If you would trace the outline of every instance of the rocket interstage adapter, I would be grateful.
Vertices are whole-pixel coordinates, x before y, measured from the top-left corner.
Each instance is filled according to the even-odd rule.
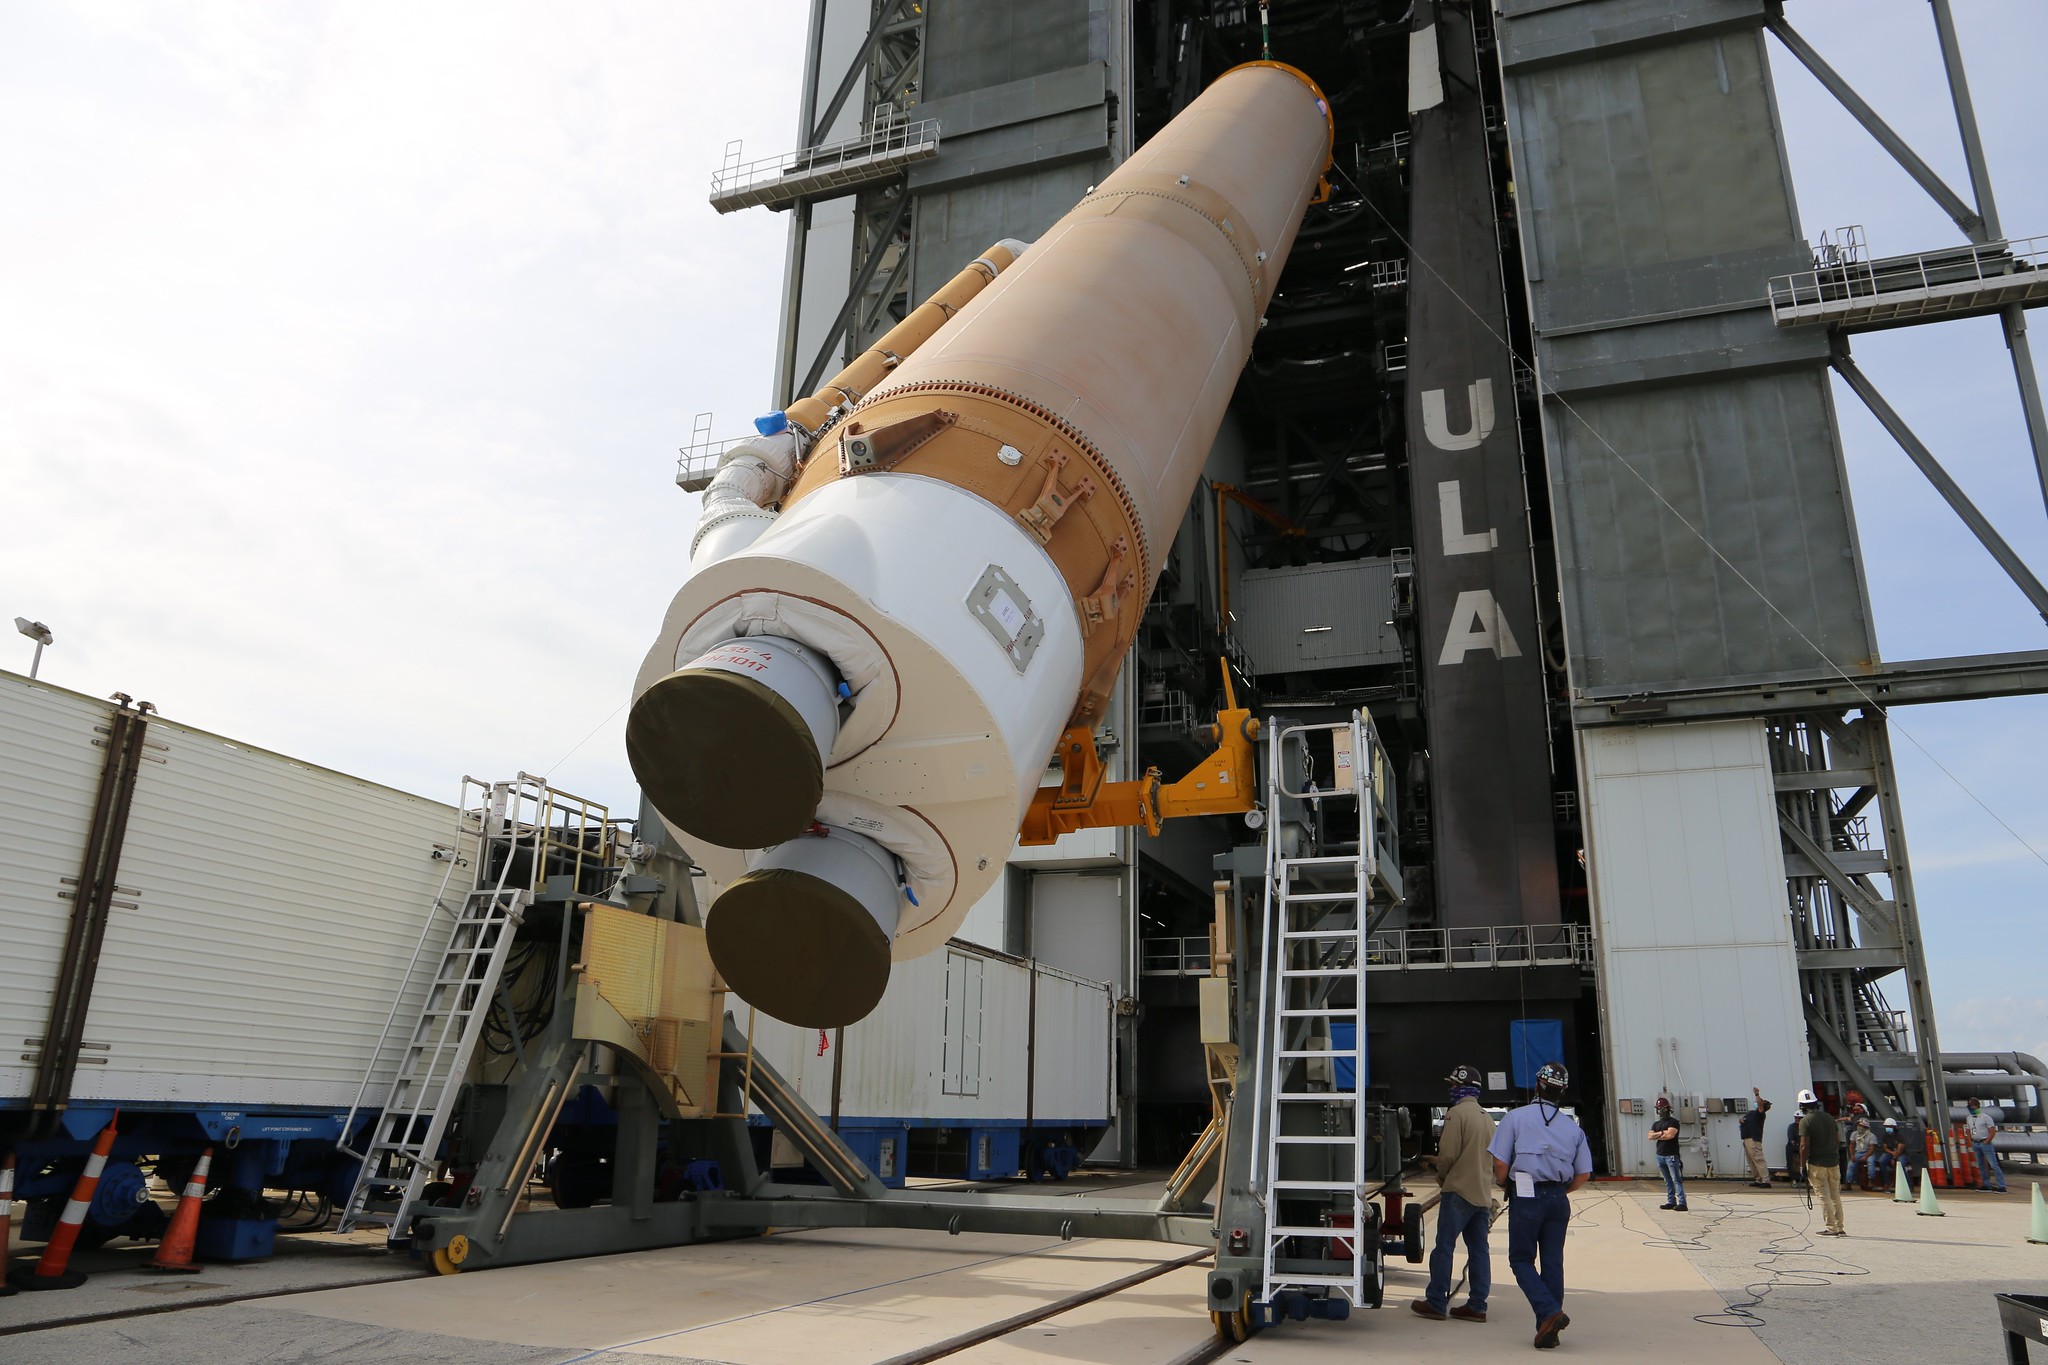
[[[1186,509],[1302,217],[1330,161],[1333,132],[1326,101],[1303,74],[1260,62],[1226,73],[1028,249],[1014,242],[992,248],[822,390],[764,423],[706,490],[706,517],[720,509],[637,680],[628,752],[646,794],[713,880],[708,946],[728,984],[757,1008],[803,1026],[832,1027],[862,1017],[887,983],[888,962],[937,949],[998,877],[1063,729],[1099,724],[1169,540]]]

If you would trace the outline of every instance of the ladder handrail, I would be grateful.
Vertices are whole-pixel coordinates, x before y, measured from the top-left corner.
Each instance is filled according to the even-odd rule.
[[[390,1032],[413,981],[420,957],[436,925],[436,912],[446,910],[445,899],[449,885],[461,860],[461,843],[467,811],[458,802],[456,843],[451,849],[448,867],[430,904],[429,910],[384,1024],[371,1052],[368,1065],[341,1128],[337,1148],[346,1155],[359,1159],[363,1156],[348,1145],[355,1121],[363,1106],[362,1102],[372,1080],[377,1073]]]
[[[441,1035],[431,1043],[421,1042],[417,1032],[376,1123],[343,1213],[340,1230],[346,1231],[365,1218],[376,1186],[404,1186],[387,1224],[395,1235],[405,1229],[407,1214],[425,1182],[452,1115],[453,1104],[488,1015],[495,986],[502,973],[514,934],[533,893],[522,888],[502,889],[503,873],[498,887],[468,893],[457,933],[466,925],[474,929],[478,938],[467,949],[451,946],[441,959],[443,966],[459,954],[468,958],[463,979],[441,984],[455,991],[451,1003],[437,1003],[433,987],[421,1009],[422,1024],[438,1012],[442,1017]],[[377,1173],[380,1158],[389,1156],[408,1163],[402,1178]],[[464,1005],[460,994],[471,985],[478,988],[476,999]],[[447,1037],[458,1019],[463,1028],[451,1047]],[[415,1075],[407,1069],[425,1056],[425,1071]],[[421,1117],[428,1119],[425,1133],[414,1133]],[[420,1100],[430,1093],[434,1096],[431,1111]],[[486,951],[480,946],[486,933],[494,935]],[[481,974],[474,971],[478,958],[484,959]]]
[[[1264,727],[1268,748],[1266,810],[1267,839],[1262,896],[1259,990],[1252,1075],[1264,1078],[1267,1031],[1267,1003],[1270,984],[1281,960],[1274,954],[1278,940],[1273,930],[1274,882],[1280,834],[1279,810],[1274,794],[1278,784],[1279,747],[1277,730],[1270,722]],[[1263,1208],[1266,1202],[1260,1180],[1264,1147],[1262,1139],[1263,1104],[1254,1104],[1249,1189],[1252,1198]]]
[[[477,869],[478,884],[469,892],[451,930],[449,943],[443,950],[442,964],[435,968],[437,975],[454,949],[454,939],[470,915],[472,903],[480,895],[488,895],[494,907],[502,902],[514,859],[508,856],[501,862],[496,883],[486,891],[480,884],[487,871],[481,862]],[[388,1117],[403,1085],[412,1079],[402,1061],[399,1071],[395,1074],[383,1107]],[[430,984],[421,1006],[422,1018],[437,1009],[436,992],[442,983]],[[445,1050],[448,1032],[457,1011],[449,1011],[434,1049],[437,1055]],[[417,1023],[407,1055],[415,1054],[421,1047]],[[416,1103],[409,1116],[417,1117],[420,1112]],[[432,1077],[433,1068],[430,1062],[426,1076]],[[455,986],[458,993],[466,981]]]
[[[548,875],[550,854],[566,856],[572,878],[580,879],[590,861],[605,856],[609,814],[601,806],[551,789],[543,779],[523,772],[511,781],[488,783],[465,776],[457,817],[458,848],[433,909],[448,910],[446,896],[464,835],[475,839],[473,879],[433,967],[434,975],[420,999],[410,1035],[362,1151],[343,1145],[342,1150],[362,1163],[342,1215],[342,1230],[366,1221],[385,1223],[398,1235],[404,1232],[407,1214],[431,1170],[490,1013],[519,923]],[[414,988],[427,942],[439,920],[431,912],[349,1114],[352,1126],[379,1066],[398,1014]],[[531,886],[514,886],[513,870],[522,849],[530,850]],[[380,1187],[396,1206],[388,1218],[369,1208]],[[556,811],[576,820],[573,843],[567,826],[557,834]],[[595,819],[600,846],[591,850],[585,835]],[[493,879],[489,864],[493,849],[504,852]],[[475,810],[469,808],[471,786],[482,789]]]

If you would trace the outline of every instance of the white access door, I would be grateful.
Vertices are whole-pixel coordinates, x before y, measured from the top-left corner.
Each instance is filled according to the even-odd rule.
[[[1587,801],[1587,850],[1611,1098],[1644,1102],[1644,1116],[1614,1116],[1618,1170],[1646,1175],[1656,1171],[1646,1110],[1660,1093],[1705,1097],[1719,1110],[1724,1100],[1747,1100],[1754,1085],[1773,1103],[1764,1143],[1774,1165],[1782,1163],[1783,1137],[1797,1091],[1810,1084],[1805,1020],[1799,991],[1771,769],[1759,720],[1587,730],[1578,735]],[[1709,1151],[1717,1174],[1738,1174],[1744,1167],[1736,1112],[1709,1113],[1704,1134],[1688,1112],[1681,1130],[1688,1173],[1700,1174]]]

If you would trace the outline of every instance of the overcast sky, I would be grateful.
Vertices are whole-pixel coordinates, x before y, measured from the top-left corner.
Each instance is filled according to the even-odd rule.
[[[761,156],[793,141],[804,5],[59,4],[12,0],[0,17],[0,587],[0,615],[40,618],[57,634],[42,676],[93,695],[123,689],[182,721],[445,800],[463,777],[533,771],[631,813],[621,702],[683,569],[693,502],[673,487],[674,455],[697,411],[715,410],[724,436],[767,406],[786,219],[759,209],[720,218],[706,206],[707,178],[734,137]],[[1945,1047],[2048,1049],[2041,918],[2048,868],[1934,766],[1915,740],[2045,853],[2048,801],[2040,777],[2048,698],[1903,711],[1893,722]],[[1837,388],[1883,655],[1895,659],[2044,647],[2048,631],[1855,400]],[[1996,323],[1981,320],[1858,339],[1858,359],[2038,570],[2048,576],[2048,525]],[[1775,43],[1772,52],[1806,234],[1862,222],[1879,255],[1953,244],[1958,233]],[[2048,45],[2048,7],[2037,0],[1957,0],[2007,235],[2048,232],[2048,141],[2039,58]],[[1968,186],[1922,0],[1811,0],[1789,15],[1955,186]],[[8,635],[0,666],[26,671],[30,642]]]

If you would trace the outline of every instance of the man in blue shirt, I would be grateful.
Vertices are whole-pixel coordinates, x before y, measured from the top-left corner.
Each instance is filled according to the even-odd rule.
[[[1590,1147],[1579,1125],[1558,1106],[1570,1080],[1565,1067],[1549,1062],[1537,1071],[1535,1101],[1510,1111],[1500,1123],[1489,1146],[1496,1178],[1509,1190],[1509,1264],[1536,1317],[1535,1346],[1540,1349],[1554,1348],[1569,1319],[1563,1310],[1563,1251],[1570,1214],[1569,1194],[1586,1185],[1592,1170]]]

